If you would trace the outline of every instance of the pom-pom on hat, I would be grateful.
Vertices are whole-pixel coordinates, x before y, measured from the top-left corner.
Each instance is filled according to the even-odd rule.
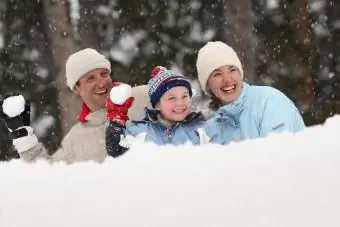
[[[173,72],[174,71],[169,70],[162,66],[157,66],[153,69],[152,73],[152,77],[149,81],[148,83],[149,87],[149,91],[150,103],[154,109],[156,105],[160,99],[163,94],[172,88],[178,86],[182,86],[186,87],[189,91],[190,98],[192,96],[192,92],[191,85],[188,79],[181,75],[181,74]]]

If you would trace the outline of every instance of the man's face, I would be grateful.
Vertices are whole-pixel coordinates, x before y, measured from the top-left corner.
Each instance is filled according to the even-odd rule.
[[[109,71],[106,69],[95,69],[90,71],[80,78],[75,87],[73,91],[81,97],[81,98],[90,109],[92,111],[103,108],[105,108],[106,98],[110,91],[112,87],[112,80]]]

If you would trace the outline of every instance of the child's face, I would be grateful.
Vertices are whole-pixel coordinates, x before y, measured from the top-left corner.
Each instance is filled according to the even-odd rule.
[[[190,98],[189,92],[187,88],[183,86],[177,86],[165,92],[156,106],[156,109],[160,111],[162,115],[165,119],[174,123],[184,120],[187,117],[191,110],[191,96]]]

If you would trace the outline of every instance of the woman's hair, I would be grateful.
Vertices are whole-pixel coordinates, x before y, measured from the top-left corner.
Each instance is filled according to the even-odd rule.
[[[223,105],[220,99],[217,98],[214,94],[210,93],[210,100],[208,105],[209,109],[213,110],[214,111],[218,110],[222,105],[223,107]]]

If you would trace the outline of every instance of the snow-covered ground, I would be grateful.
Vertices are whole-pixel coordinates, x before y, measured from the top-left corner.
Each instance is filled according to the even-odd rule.
[[[276,227],[280,226],[299,227],[325,226],[330,227],[340,227],[340,117],[333,117],[323,126],[313,127],[295,135],[288,134],[274,135],[267,138],[232,144],[228,146],[208,145],[197,147],[188,145],[180,147],[159,147],[149,144],[135,144],[129,153],[115,160],[109,158],[104,164],[84,163],[71,165],[55,164],[51,166],[45,162],[39,162],[35,164],[25,164],[19,161],[0,164],[0,227],[60,227],[64,226],[75,227],[105,227],[120,226],[170,227],[243,226]]]

